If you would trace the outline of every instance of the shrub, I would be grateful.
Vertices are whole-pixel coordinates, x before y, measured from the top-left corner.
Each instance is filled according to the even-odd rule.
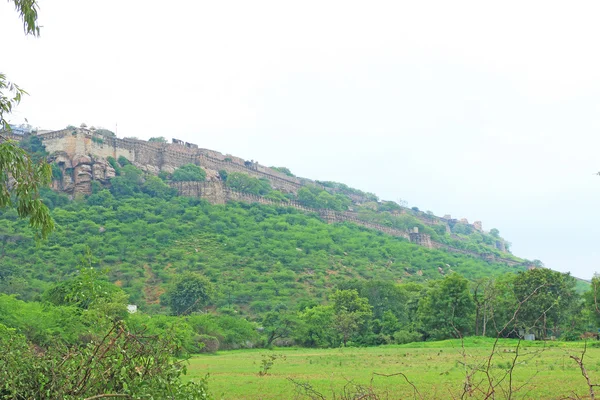
[[[399,330],[393,334],[394,342],[397,344],[403,344],[415,342],[422,341],[422,335],[419,333],[414,331],[404,330]]]
[[[122,323],[117,323],[102,339],[77,349],[69,349],[58,344],[52,344],[39,353],[27,343],[26,338],[0,324],[0,346],[3,350],[0,354],[0,380],[3,384],[0,393],[0,398],[21,399],[95,398],[110,397],[147,398],[210,399],[205,381],[182,383],[179,377],[186,371],[180,362],[172,362],[172,356],[177,352],[171,341],[165,337],[149,337],[132,332]]]
[[[199,344],[200,352],[203,353],[214,353],[219,350],[220,344],[218,338],[209,335],[201,334],[203,335],[198,335],[197,339]]]
[[[196,165],[192,164],[186,164],[179,168],[174,171],[172,175],[172,180],[177,182],[184,181],[204,181],[206,178],[206,172],[200,167]]]

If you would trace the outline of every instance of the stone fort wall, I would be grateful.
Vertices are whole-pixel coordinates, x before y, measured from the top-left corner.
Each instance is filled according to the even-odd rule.
[[[118,159],[121,155],[144,170],[157,173],[162,170],[169,172],[186,164],[193,163],[214,171],[224,170],[228,172],[241,172],[257,178],[264,178],[269,180],[274,188],[287,192],[296,192],[302,185],[299,179],[285,175],[255,162],[249,162],[237,157],[222,154],[213,150],[201,149],[194,145],[178,141],[174,144],[149,142],[133,139],[110,137],[97,134],[91,130],[79,128],[71,128],[38,135],[49,153],[61,153],[73,158],[82,155],[106,158],[111,157]]]
[[[314,209],[306,207],[295,201],[277,201],[254,195],[232,190],[219,182],[173,182],[169,185],[177,191],[179,195],[201,198],[215,204],[224,204],[230,201],[238,201],[271,205],[282,207],[292,207],[304,212],[318,214],[326,223],[336,223],[349,222],[394,236],[404,238],[415,244],[432,249],[443,249],[447,251],[463,254],[483,259],[492,262],[501,262],[513,267],[522,263],[518,261],[489,254],[482,254],[466,250],[455,248],[445,244],[433,241],[430,235],[423,233],[419,233],[416,229],[411,232],[404,231],[359,219],[356,213],[349,211],[338,211],[319,209]]]
[[[77,192],[88,193],[91,179],[109,179],[111,167],[107,165],[96,165],[100,159],[124,157],[138,167],[147,172],[157,174],[161,171],[172,172],[177,168],[190,163],[202,166],[208,172],[207,177],[217,177],[220,170],[224,170],[229,173],[238,172],[269,180],[273,188],[284,192],[295,193],[304,185],[312,184],[334,193],[338,190],[323,187],[315,182],[304,178],[291,177],[253,161],[247,161],[231,155],[225,155],[216,151],[200,148],[196,145],[173,139],[174,144],[151,142],[129,138],[118,138],[101,135],[92,130],[81,128],[68,128],[62,130],[42,133],[38,135],[49,153],[73,160],[79,159],[83,156],[91,159],[89,166],[73,166],[78,173],[77,168],[88,168],[75,176],[72,182],[64,182],[63,186],[72,188],[73,193]],[[228,201],[245,201],[279,205],[283,204],[257,196],[232,191],[217,180],[212,182],[198,183],[190,182],[174,184],[180,194],[190,196],[205,198],[213,203],[222,204]],[[415,232],[409,233],[359,219],[358,214],[351,211],[339,212],[328,210],[310,210],[298,203],[291,201],[284,204],[304,211],[317,213],[328,222],[351,222],[392,235],[405,238],[429,248],[436,247],[431,241],[428,235]],[[449,232],[449,224],[457,222],[449,216],[440,218],[429,216],[424,213],[414,214],[422,223],[431,226],[443,224]],[[18,135],[8,134],[9,139],[21,140],[22,136]],[[365,200],[355,195],[352,200],[359,204]],[[476,221],[473,225],[476,230],[481,230],[481,223]],[[104,175],[94,170],[99,168],[105,170]],[[465,220],[460,223],[469,223]]]

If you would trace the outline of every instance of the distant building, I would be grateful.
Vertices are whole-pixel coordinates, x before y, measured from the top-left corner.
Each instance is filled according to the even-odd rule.
[[[19,135],[23,136],[29,134],[31,134],[34,130],[32,126],[28,124],[22,124],[18,125],[9,125],[11,129],[11,133],[15,135]]]

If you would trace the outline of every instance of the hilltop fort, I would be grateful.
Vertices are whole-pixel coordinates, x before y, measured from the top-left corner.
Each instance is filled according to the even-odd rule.
[[[136,167],[147,173],[157,175],[161,172],[171,173],[181,166],[192,163],[201,167],[206,171],[206,180],[202,182],[172,182],[171,186],[181,195],[203,198],[213,203],[221,204],[231,200],[272,204],[282,203],[263,197],[234,191],[223,184],[220,171],[243,173],[255,178],[269,180],[271,187],[284,193],[296,194],[301,187],[312,185],[335,194],[339,189],[323,186],[318,182],[285,174],[272,168],[264,166],[253,160],[247,160],[228,154],[202,148],[195,144],[172,138],[172,143],[153,142],[130,138],[119,138],[101,133],[95,129],[82,126],[53,131],[38,132],[36,136],[40,139],[49,155],[49,160],[61,170],[60,177],[53,181],[53,188],[74,196],[91,194],[93,180],[107,186],[116,173],[109,160],[123,157]],[[514,257],[498,257],[491,254],[476,254],[470,251],[432,241],[430,235],[421,232],[416,228],[406,231],[362,220],[357,212],[351,208],[346,211],[318,210],[309,208],[290,200],[283,204],[309,212],[316,212],[327,222],[351,222],[392,235],[406,238],[412,242],[428,248],[444,248],[448,250],[471,254],[493,260],[501,260],[513,266],[522,262]],[[441,217],[403,208],[395,214],[410,213],[427,226],[444,226],[449,235],[454,224],[461,224],[475,231],[483,232],[482,224],[479,220],[470,225],[466,219],[457,220],[448,215]],[[358,191],[346,194],[356,207],[372,202],[374,196]],[[493,249],[507,254],[505,241],[498,239]],[[13,132],[9,138],[19,141],[26,137],[20,132]]]

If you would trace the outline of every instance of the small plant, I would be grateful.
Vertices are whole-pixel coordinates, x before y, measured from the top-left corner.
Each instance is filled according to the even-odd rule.
[[[269,371],[273,366],[275,362],[277,359],[281,359],[285,361],[286,358],[285,355],[279,354],[270,354],[266,355],[262,355],[261,364],[261,369],[258,374],[260,375],[258,376],[263,376],[267,375]]]

